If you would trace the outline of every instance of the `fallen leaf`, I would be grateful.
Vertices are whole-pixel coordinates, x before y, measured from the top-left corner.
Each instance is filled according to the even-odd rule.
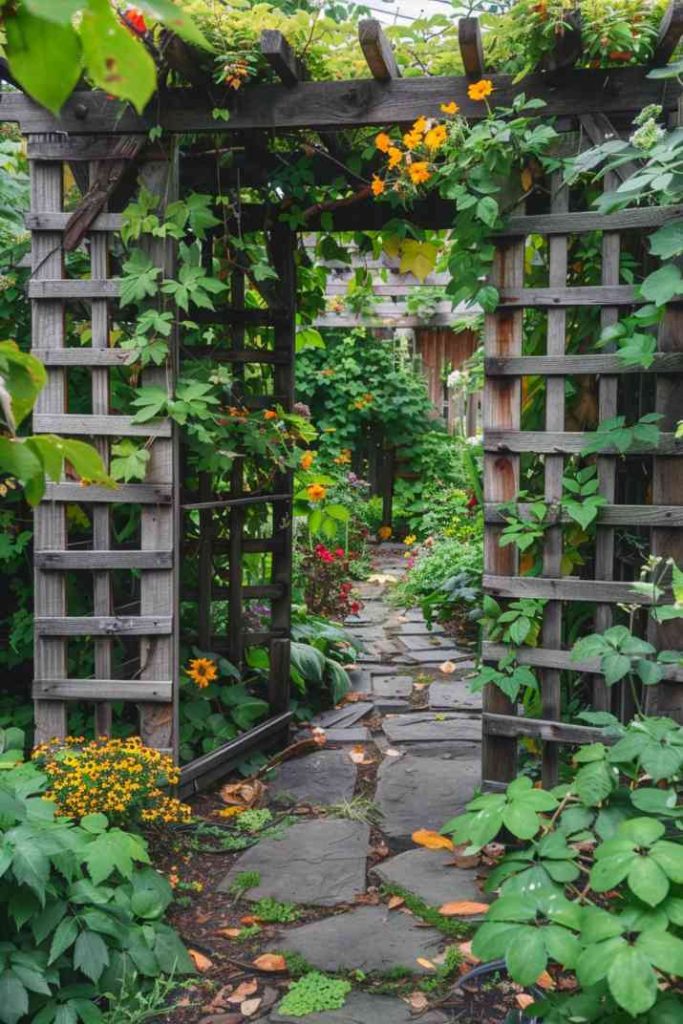
[[[258,923],[258,917],[254,915],[243,915],[240,919],[240,923],[246,926],[250,926]]]
[[[272,954],[264,953],[253,960],[253,965],[262,971],[275,972],[285,972],[288,970],[287,963],[283,955],[277,954]]]
[[[429,1006],[429,1001],[426,995],[422,992],[418,991],[413,991],[406,1001],[413,1011],[423,1011]]]
[[[475,854],[467,856],[456,853],[452,862],[452,866],[463,869],[469,869],[477,866],[479,862],[479,855]]]
[[[377,906],[380,902],[380,898],[378,892],[370,892],[366,893],[357,894],[352,901],[356,904]]]
[[[219,794],[224,803],[231,805],[239,805],[242,809],[255,808],[262,803],[266,790],[264,784],[257,780],[251,780],[225,785],[220,789]]]
[[[258,990],[258,984],[256,979],[251,979],[241,983],[230,995],[226,997],[226,1001],[232,1004],[241,1004]]]
[[[414,843],[425,847],[429,849],[436,850],[440,849],[453,850],[454,846],[451,840],[437,832],[425,829],[420,829],[413,833],[411,837]]]
[[[365,765],[373,763],[373,758],[368,756],[364,747],[363,744],[356,744],[350,750],[348,755],[352,762],[358,765]]]
[[[524,192],[529,192],[533,185],[533,175],[531,171],[527,166],[521,171],[521,184]]]
[[[418,957],[420,958],[416,958],[416,963],[426,969],[431,970],[436,970],[435,966],[429,959]]]
[[[222,936],[228,938],[234,938],[238,937],[241,933],[242,929],[237,927],[229,927],[216,930],[214,934],[218,936]]]
[[[258,1011],[261,1005],[262,1001],[260,998],[246,1000],[240,1004],[240,1012],[246,1017],[251,1017]]]
[[[519,1007],[523,1010],[529,1007],[534,1001],[533,997],[525,993],[520,993],[515,996],[515,999]]]
[[[536,983],[539,987],[545,990],[554,990],[556,987],[556,982],[548,972],[544,970],[538,978]]]
[[[188,953],[196,968],[201,973],[206,973],[214,965],[210,958],[199,952],[192,949],[188,949]]]
[[[472,953],[472,944],[471,939],[458,944],[458,948],[464,959],[472,964],[476,964],[480,962],[480,959]]]
[[[471,916],[485,913],[489,909],[488,904],[470,901],[459,901],[457,902],[451,902],[443,904],[439,909],[439,913],[445,916]]]
[[[456,669],[456,665],[452,660],[447,660],[442,663],[439,667],[441,672],[445,674],[452,674]]]
[[[387,905],[389,910],[392,910],[402,906],[405,902],[405,899],[400,896],[394,895],[389,898]]]
[[[402,756],[402,752],[396,749],[392,748],[387,748],[384,753],[386,757],[398,757]]]

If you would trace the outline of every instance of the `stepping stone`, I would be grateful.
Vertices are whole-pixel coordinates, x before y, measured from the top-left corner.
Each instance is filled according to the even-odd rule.
[[[407,700],[395,698],[377,696],[373,698],[373,704],[375,711],[385,714],[398,714],[410,712],[412,709]],[[378,737],[375,735],[373,739],[376,743]]]
[[[333,1024],[415,1024],[415,1017],[411,1013],[409,1007],[401,999],[374,995],[358,991],[349,994],[343,1007],[339,1009],[297,1017],[280,1014],[277,1010],[267,1019],[274,1024]],[[448,1019],[439,1011],[431,1011],[419,1017],[420,1024],[444,1024]]]
[[[472,797],[474,790],[480,783],[480,757],[451,759],[430,757],[417,757],[407,754],[399,758],[384,759],[379,768],[375,802],[382,815],[382,831],[393,840],[407,840],[407,845],[413,846],[409,838],[414,831],[424,828],[438,831],[445,822],[457,814]],[[394,843],[400,847],[406,843]]]
[[[368,646],[372,653],[392,657],[403,653],[398,643],[390,639],[383,639],[372,643]]]
[[[248,899],[255,900],[266,897],[289,902],[321,906],[332,906],[348,902],[365,891],[366,862],[370,831],[368,825],[360,822],[341,820],[320,820],[297,823],[286,829],[281,838],[263,840],[240,856],[218,887],[218,892],[226,892],[239,874],[246,871],[257,871],[260,876],[260,884],[245,894]]]
[[[430,630],[426,622],[412,622],[393,624],[387,626],[387,630],[391,635],[395,635],[402,639],[410,636],[414,637],[423,636],[438,636],[443,635],[444,631],[442,627],[436,624]]]
[[[366,972],[385,971],[398,966],[409,968],[416,974],[425,974],[428,970],[416,962],[420,958],[429,958],[438,954],[444,940],[442,935],[434,929],[422,927],[414,917],[400,912],[393,912],[382,906],[367,906],[287,930],[269,944],[268,949],[276,951],[292,951],[300,954],[313,966],[324,971],[362,970]],[[367,1018],[362,1024],[370,1024],[371,1018]]]
[[[467,662],[469,667],[473,667],[473,663],[471,659],[471,654],[452,648],[446,647],[422,650],[413,650],[403,655],[403,658],[406,663],[413,664],[436,665],[446,661],[450,661],[458,663]]]
[[[429,686],[429,705],[432,710],[482,709],[482,697],[480,692],[472,693],[466,680],[456,679],[451,682],[435,681]]]
[[[408,698],[412,692],[413,682],[412,676],[406,675],[380,675],[372,680],[372,694],[383,697],[404,698]]]
[[[317,726],[327,729],[333,726],[347,728],[352,725],[373,710],[373,704],[369,702],[358,702],[347,705],[341,708],[335,708],[321,713],[313,718],[311,724]]]
[[[369,742],[371,738],[370,730],[365,727],[357,726],[346,727],[333,727],[325,729],[326,745],[356,744]],[[307,731],[306,735],[311,735]]]
[[[458,868],[452,865],[452,855],[443,850],[434,851],[422,848],[409,850],[376,865],[370,872],[384,882],[391,883],[415,895],[432,907],[438,907],[448,902],[459,901],[490,902],[491,896],[482,892],[478,884],[476,870]]]
[[[410,652],[429,650],[452,649],[452,639],[441,636],[425,633],[420,635],[401,634],[398,638],[402,646]]]
[[[364,624],[353,624],[349,630],[353,637],[365,643],[373,641],[382,641],[385,637],[385,631],[381,625],[372,623]]]
[[[357,772],[356,766],[342,750],[322,750],[303,757],[284,762],[277,770],[277,774],[269,786],[271,802],[283,806],[290,806],[302,803],[310,803],[316,805],[331,805],[352,799],[355,787]]]
[[[352,691],[363,693],[370,693],[372,688],[370,673],[364,669],[357,668],[347,670]]]
[[[461,743],[468,745],[481,742],[481,720],[479,716],[469,716],[465,714],[433,712],[429,711],[400,716],[389,716],[383,720],[383,729],[387,737],[394,745],[404,743],[412,744],[441,743],[447,742],[454,746],[454,751],[457,755],[457,745]]]
[[[380,675],[395,675],[397,670],[395,665],[383,664],[378,664],[372,666],[369,670],[371,677],[373,677]]]

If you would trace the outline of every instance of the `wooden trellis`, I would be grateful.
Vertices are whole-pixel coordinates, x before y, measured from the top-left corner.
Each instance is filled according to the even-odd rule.
[[[18,122],[28,142],[31,176],[33,350],[48,366],[48,382],[36,409],[34,429],[93,438],[107,461],[112,438],[149,436],[149,429],[109,410],[110,375],[128,356],[111,344],[109,324],[115,314],[118,283],[109,276],[107,238],[120,229],[121,217],[100,204],[98,216],[86,223],[92,275],[85,280],[64,277],[63,235],[74,223],[62,207],[63,165],[90,165],[90,177],[102,181],[114,212],[125,200],[125,168],[134,160],[146,183],[167,201],[190,187],[223,195],[267,182],[278,166],[268,152],[267,133],[315,130],[329,152],[343,144],[343,130],[410,123],[420,116],[439,118],[442,102],[455,100],[466,117],[475,121],[487,112],[467,95],[468,81],[482,77],[486,64],[475,18],[459,23],[465,76],[401,78],[389,45],[377,23],[361,23],[360,41],[372,78],[347,82],[310,82],[281,35],[267,32],[262,48],[281,84],[249,86],[236,94],[212,84],[163,90],[143,116],[96,91],[78,90],[56,118],[19,93],[0,93],[0,118]],[[291,479],[284,473],[269,494],[245,495],[239,465],[233,473],[230,495],[214,495],[205,477],[194,496],[181,491],[179,439],[170,423],[155,425],[147,482],[121,485],[115,491],[68,481],[51,484],[35,518],[36,676],[34,687],[38,739],[65,734],[68,700],[93,702],[98,730],[108,731],[110,700],[132,701],[140,706],[140,731],[146,741],[166,750],[176,750],[181,513],[199,516],[199,642],[215,643],[209,623],[214,559],[227,552],[230,568],[228,595],[232,613],[226,649],[238,663],[248,642],[271,643],[271,719],[184,772],[186,789],[217,776],[228,758],[286,727],[291,566]],[[545,456],[546,499],[557,502],[565,456],[582,451],[586,436],[564,429],[564,379],[580,372],[599,376],[601,420],[616,412],[624,368],[614,354],[567,355],[565,348],[565,312],[579,306],[600,307],[604,326],[638,302],[634,287],[618,281],[620,231],[653,228],[682,213],[680,209],[639,209],[605,216],[570,209],[567,190],[555,179],[550,211],[517,210],[498,237],[494,277],[502,295],[499,309],[486,317],[485,475],[485,590],[501,598],[534,597],[547,599],[541,647],[520,650],[518,660],[540,668],[544,719],[524,719],[497,689],[488,688],[483,706],[483,781],[496,785],[516,771],[516,737],[543,739],[545,777],[555,776],[555,744],[591,741],[596,731],[560,723],[559,673],[569,668],[594,675],[594,704],[607,707],[608,696],[595,663],[573,666],[561,630],[564,602],[595,601],[599,630],[609,625],[612,605],[633,597],[629,583],[614,578],[613,530],[620,525],[652,527],[655,552],[677,554],[683,522],[680,483],[673,483],[675,396],[683,370],[679,311],[670,312],[660,334],[660,350],[648,372],[656,377],[656,406],[665,416],[663,437],[654,455],[652,506],[618,504],[614,456],[603,452],[599,459],[600,488],[608,503],[600,511],[594,576],[589,579],[560,576],[561,538],[557,517],[546,535],[542,577],[520,577],[510,548],[499,548],[500,502],[516,498],[525,453]],[[295,322],[294,235],[279,223],[274,208],[242,202],[238,211],[241,232],[268,232],[279,281],[275,300],[266,311],[243,309],[244,279],[233,276],[230,305],[210,317],[224,333],[212,356],[242,367],[251,360],[273,365],[273,393],[244,399],[292,407]],[[519,92],[546,100],[546,113],[564,133],[580,128],[593,143],[605,131],[627,131],[634,114],[648,103],[662,103],[669,115],[675,112],[679,88],[647,77],[647,68],[577,69],[559,58],[518,84],[509,76],[491,74],[497,104],[507,106]],[[379,230],[395,213],[382,204],[361,196],[333,211],[311,208],[305,232]],[[178,166],[147,138],[157,127],[172,135],[222,135],[238,148],[231,167],[219,166],[214,158],[190,153]],[[568,237],[593,230],[603,231],[602,284],[567,287]],[[546,379],[545,431],[521,431],[522,380],[532,374]],[[532,233],[548,239],[550,277],[546,287],[525,287],[524,239]],[[547,354],[532,357],[522,352],[524,310],[547,310]],[[416,204],[410,215],[416,225],[447,230],[455,221],[452,203],[433,198]],[[94,677],[67,679],[67,644],[85,636],[93,643]],[[91,345],[65,348],[64,310],[89,306]],[[242,605],[253,596],[272,602],[268,635],[245,636]],[[137,548],[116,546],[111,537],[118,508],[140,508]],[[141,576],[135,607],[125,614],[112,602],[112,575],[121,571]],[[681,35],[681,4],[671,4],[653,63],[666,64]],[[243,584],[241,558],[247,551],[270,554],[270,580],[251,590]],[[69,573],[92,578],[92,615],[69,615]],[[244,537],[244,509],[254,500],[271,508],[271,537]],[[67,507],[91,506],[92,535],[86,550],[71,544]],[[92,401],[88,415],[68,412],[70,372],[89,373]],[[654,705],[680,713],[680,671],[670,668],[667,684],[656,688]],[[178,364],[178,339],[173,337],[170,367],[146,372],[145,382],[172,387]],[[273,348],[268,354],[248,348],[249,326],[273,330]],[[132,675],[114,667],[119,642],[139,644]],[[322,154],[313,164],[317,182],[333,181],[340,173]],[[181,74],[195,65],[179,43],[165,52]],[[170,270],[174,252],[160,243],[154,261]],[[484,660],[496,662],[507,648],[486,642]],[[229,122],[217,123],[214,110],[229,109]],[[238,152],[246,133],[250,146]]]

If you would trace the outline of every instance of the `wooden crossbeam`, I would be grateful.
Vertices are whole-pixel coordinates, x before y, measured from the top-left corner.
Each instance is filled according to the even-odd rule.
[[[266,29],[261,32],[260,45],[262,55],[284,85],[290,87],[297,85],[305,76],[302,65],[285,37],[277,30]]]
[[[482,37],[479,19],[475,17],[459,18],[458,27],[458,35],[459,47],[465,73],[468,79],[472,81],[477,81],[482,78],[485,69]]]
[[[380,23],[375,19],[360,19],[358,31],[360,45],[369,68],[375,80],[379,82],[387,82],[401,77],[401,73],[395,58],[392,47]]]
[[[683,506],[673,505],[604,505],[598,510],[597,523],[613,526],[650,526],[683,527]],[[496,504],[484,503],[484,522],[489,523],[501,523],[506,521],[506,517]],[[548,507],[546,520],[548,524],[573,522],[567,512],[555,506]],[[526,520],[535,520],[529,503],[520,502],[515,506],[520,518]]]
[[[683,371],[683,353],[663,352],[654,354],[652,365],[646,368],[641,365],[625,365],[616,353],[598,354],[585,353],[563,356],[528,356],[485,359],[485,371],[490,376],[514,376],[529,375],[558,376],[578,374],[629,373],[657,373]]]
[[[671,0],[664,14],[660,25],[658,39],[652,59],[652,66],[659,67],[668,64],[677,47],[683,32],[683,0]]]

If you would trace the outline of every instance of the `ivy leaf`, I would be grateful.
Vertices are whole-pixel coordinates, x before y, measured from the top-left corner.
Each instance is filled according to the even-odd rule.
[[[140,249],[135,249],[123,264],[125,276],[120,279],[119,286],[120,305],[122,306],[143,301],[147,298],[156,295],[158,290],[157,281],[161,272],[160,268],[155,267],[149,256]]]
[[[184,201],[183,205],[186,211],[190,228],[197,238],[203,239],[206,234],[206,230],[219,224],[220,220],[212,211],[211,206],[214,199],[211,195],[192,193]]]
[[[88,0],[87,6],[83,12],[80,30],[83,51],[89,74],[96,86],[108,93],[131,102],[138,113],[142,112],[156,90],[156,69],[153,59],[141,42],[121,22],[112,9],[108,0]]]
[[[657,997],[658,989],[656,977],[649,962],[638,948],[625,945],[616,953],[607,973],[607,980],[610,991],[618,1005],[633,1016],[644,1013],[652,1007]]]
[[[166,413],[169,401],[169,397],[165,389],[158,387],[145,387],[138,389],[137,396],[131,404],[139,409],[132,418],[132,423],[145,423]]]
[[[659,228],[649,239],[651,253],[663,260],[674,258],[683,252],[683,220],[678,220],[668,223]]]
[[[109,955],[107,946],[101,936],[94,932],[85,930],[79,934],[74,947],[74,967],[80,970],[94,982],[98,981],[109,962]]]
[[[6,36],[5,49],[12,74],[29,95],[56,115],[79,81],[82,66],[80,41],[76,32],[70,24],[58,24],[30,13],[23,5],[19,5],[11,16],[4,14],[3,25]]]
[[[401,246],[401,252],[400,273],[412,273],[422,284],[434,268],[438,254],[438,247],[431,243],[412,240],[405,240]]]
[[[28,992],[18,977],[10,970],[5,970],[0,977],[0,1020],[5,1024],[15,1024],[28,1013],[29,1005]]]
[[[151,456],[149,449],[137,445],[130,439],[125,439],[112,446],[112,456],[110,468],[111,474],[114,479],[126,482],[134,480],[143,481],[145,477],[148,463]]]
[[[651,274],[643,281],[640,287],[641,297],[649,301],[654,302],[656,306],[662,306],[683,293],[683,278],[677,264],[667,264]]]

